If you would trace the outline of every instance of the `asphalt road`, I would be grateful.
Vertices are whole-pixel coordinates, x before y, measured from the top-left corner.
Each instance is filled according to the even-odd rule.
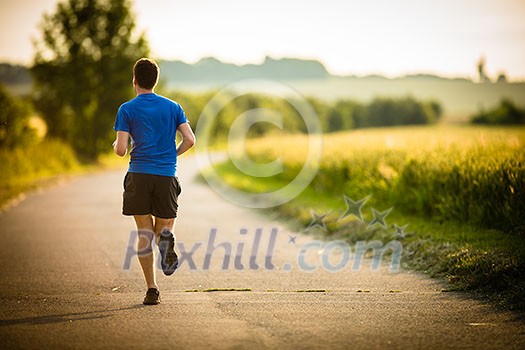
[[[80,176],[55,187],[30,195],[22,202],[0,215],[0,349],[204,349],[331,349],[525,349],[525,323],[510,313],[502,312],[460,293],[441,292],[446,287],[443,283],[412,272],[389,273],[388,261],[377,271],[371,271],[368,262],[353,271],[351,262],[338,272],[331,272],[324,266],[336,266],[345,258],[339,249],[331,249],[328,256],[323,248],[313,246],[311,235],[299,235],[254,211],[238,207],[222,199],[206,186],[194,180],[197,170],[194,157],[180,159],[179,177],[183,187],[176,231],[179,247],[185,254],[179,270],[169,278],[157,273],[163,303],[156,306],[142,306],[145,288],[139,264],[129,245],[133,243],[133,220],[120,214],[124,170]],[[298,259],[304,247],[309,247],[301,264]],[[212,259],[205,258],[207,249]],[[231,258],[223,258],[228,250]]]

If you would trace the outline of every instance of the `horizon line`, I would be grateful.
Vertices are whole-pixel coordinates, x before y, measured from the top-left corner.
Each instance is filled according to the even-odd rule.
[[[337,74],[332,72],[321,59],[316,58],[285,56],[278,57],[267,54],[263,59],[253,63],[253,61],[240,63],[220,59],[215,56],[203,56],[196,60],[186,60],[179,58],[168,58],[154,57],[157,55],[148,55],[152,58],[159,62],[181,62],[188,65],[195,65],[202,61],[209,59],[213,59],[222,64],[232,65],[238,67],[242,67],[250,65],[261,66],[269,59],[277,61],[284,60],[292,60],[316,62],[322,65],[330,77],[339,78],[368,78],[375,77],[390,80],[400,79],[410,77],[424,76],[451,80],[465,80],[473,82],[477,82],[475,76],[467,74],[461,75],[455,75],[432,71],[425,70],[415,71],[408,70],[397,74],[389,74],[379,71],[371,71],[361,74],[357,73]],[[525,83],[525,76],[510,76],[504,71],[493,76],[489,75],[490,83],[497,83],[498,76],[502,73],[506,76],[507,83]],[[25,63],[20,60],[4,57],[0,57],[0,64],[8,64],[14,66],[21,66],[29,68],[33,62]]]

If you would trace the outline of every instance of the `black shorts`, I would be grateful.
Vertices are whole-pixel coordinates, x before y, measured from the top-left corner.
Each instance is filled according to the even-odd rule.
[[[123,207],[122,211],[123,215],[145,215],[150,214],[156,217],[163,218],[176,218],[178,206],[177,201],[178,197],[181,192],[181,188],[178,179],[174,177],[128,172],[124,179]]]

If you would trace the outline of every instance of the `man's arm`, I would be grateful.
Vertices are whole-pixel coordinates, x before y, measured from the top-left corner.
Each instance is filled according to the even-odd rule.
[[[117,131],[117,134],[115,142],[113,143],[113,147],[114,151],[118,156],[123,157],[126,155],[128,146],[129,138],[129,133],[124,131]]]
[[[177,130],[181,136],[182,140],[177,147],[177,155],[179,156],[184,153],[192,147],[195,143],[195,136],[189,124],[190,123],[182,123],[184,124],[180,124]]]

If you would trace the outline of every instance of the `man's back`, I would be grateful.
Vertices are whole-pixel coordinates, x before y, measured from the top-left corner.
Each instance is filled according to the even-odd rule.
[[[175,139],[178,126],[187,122],[185,113],[178,103],[154,93],[139,95],[135,98],[123,104],[119,109],[115,126],[116,130],[129,132],[132,139],[132,148],[129,172],[168,176],[175,176],[177,155]]]

